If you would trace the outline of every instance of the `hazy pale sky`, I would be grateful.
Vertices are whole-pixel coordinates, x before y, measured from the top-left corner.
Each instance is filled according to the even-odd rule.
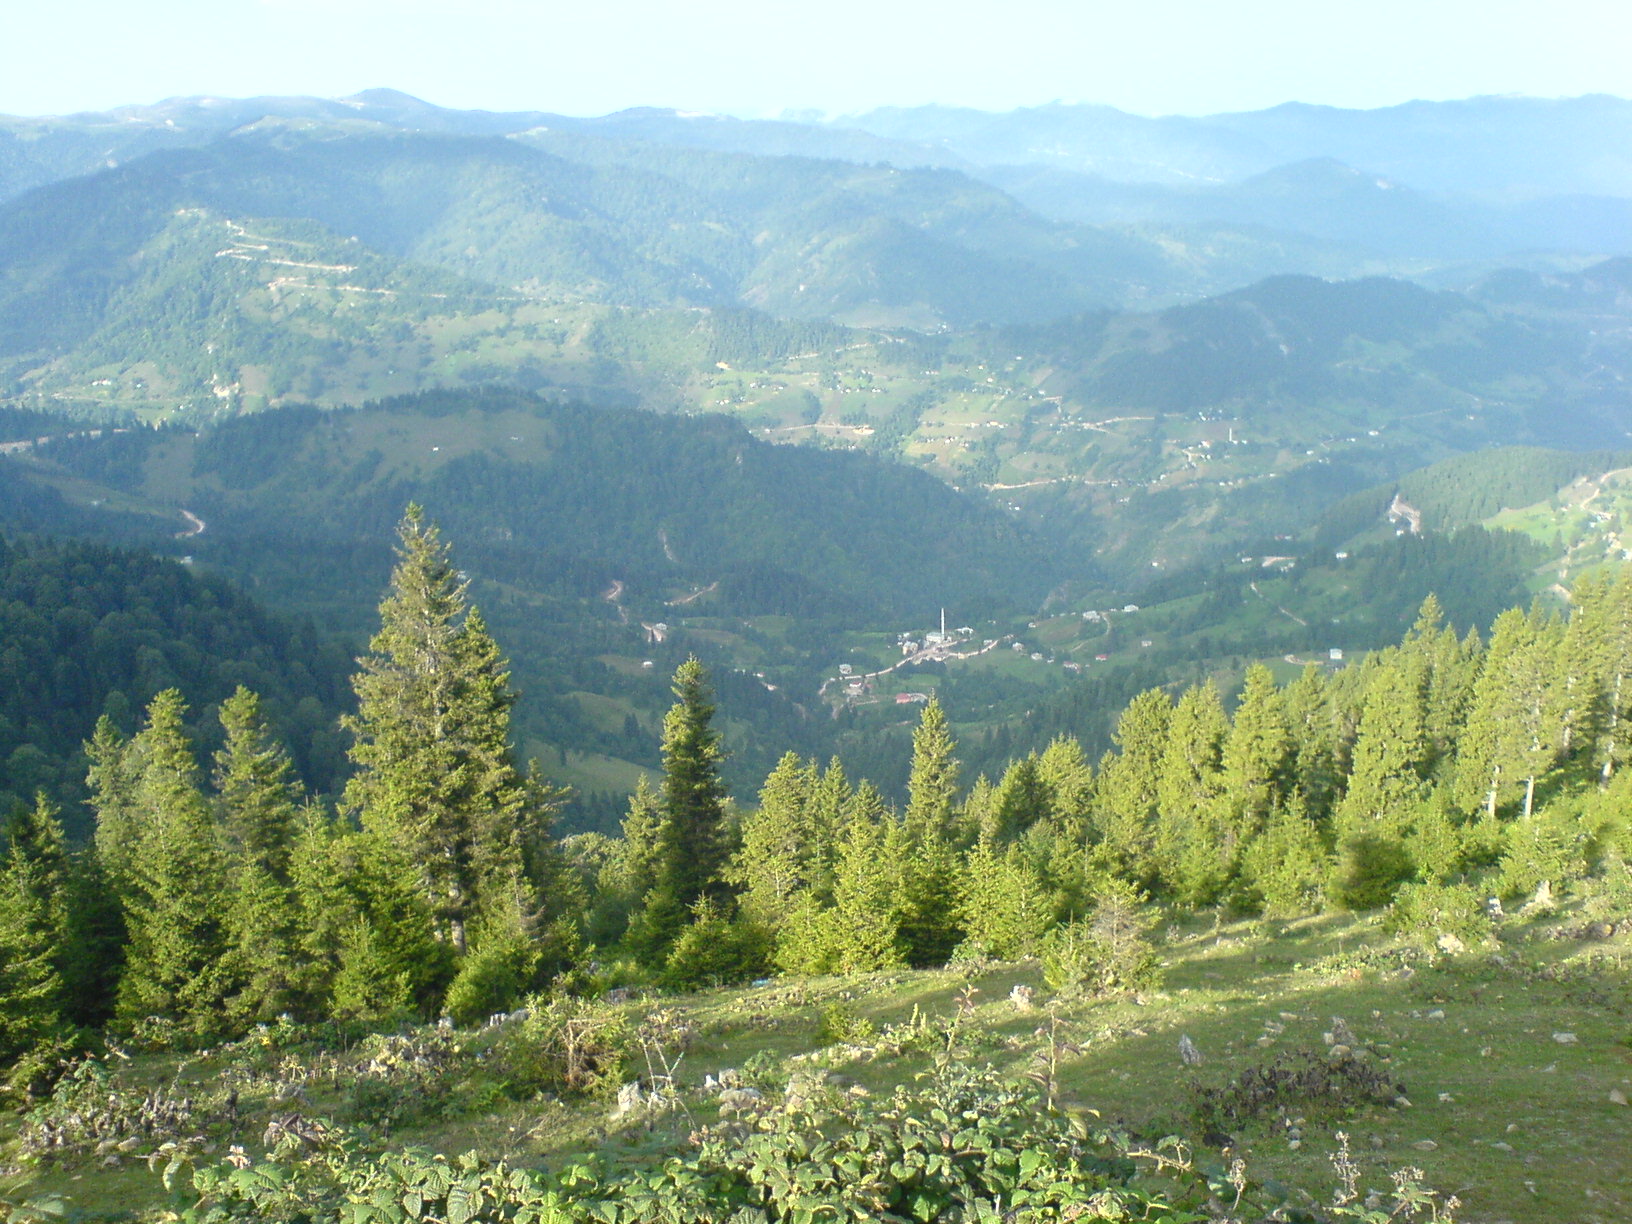
[[[998,110],[1056,100],[1104,103],[1141,114],[1199,114],[1260,108],[1291,100],[1367,109],[1405,101],[1510,93],[1552,97],[1601,92],[1632,98],[1632,5],[1626,0],[1060,0],[691,0],[220,0],[5,0],[0,40],[0,112],[27,115],[103,109],[181,95],[309,94],[333,97],[385,85],[445,106],[592,115],[643,104],[762,117],[793,107],[847,113],[878,106],[935,102]]]

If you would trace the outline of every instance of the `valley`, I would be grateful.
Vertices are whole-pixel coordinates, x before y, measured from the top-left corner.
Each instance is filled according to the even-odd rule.
[[[1632,176],[1612,142],[1632,121],[1622,99],[1481,98],[1362,111],[1312,106],[1161,120],[1064,102],[994,114],[936,106],[750,120],[650,108],[593,117],[443,108],[388,89],[345,97],[187,98],[100,114],[0,119],[0,1220],[212,1224],[906,1220],[1616,1221],[1625,1216],[1627,1073],[1632,783]]]

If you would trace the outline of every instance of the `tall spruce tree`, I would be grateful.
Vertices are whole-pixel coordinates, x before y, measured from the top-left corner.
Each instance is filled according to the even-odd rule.
[[[1223,746],[1221,784],[1227,809],[1226,844],[1221,848],[1233,864],[1244,846],[1264,827],[1270,813],[1285,793],[1290,766],[1291,744],[1283,699],[1268,668],[1260,664],[1247,669],[1243,691]]]
[[[899,945],[899,864],[891,861],[887,851],[889,839],[886,829],[898,826],[876,790],[864,780],[856,789],[845,810],[834,883],[834,902],[827,925],[829,970],[841,972],[863,972],[900,965],[904,959]]]
[[[219,1026],[231,980],[224,959],[227,946],[227,873],[215,823],[199,783],[197,763],[184,725],[185,705],[179,691],[172,689],[157,694],[148,708],[146,723],[130,746],[140,767],[134,790],[134,806],[141,822],[134,832],[135,847],[119,846],[129,857],[130,889],[125,908],[129,937],[125,969],[119,988],[118,1012],[125,1020],[165,1016],[203,1033]]]
[[[221,707],[219,715],[226,741],[215,757],[216,806],[226,850],[231,899],[227,913],[228,965],[235,987],[227,1009],[240,1022],[264,1021],[297,1007],[301,990],[289,864],[302,795],[284,747],[274,740],[264,720],[259,697],[241,686]]]
[[[1409,811],[1424,793],[1423,775],[1429,755],[1424,726],[1420,677],[1393,655],[1371,668],[1356,728],[1347,788],[1336,810],[1335,829],[1340,842],[1354,835],[1389,838],[1398,836]]]
[[[1110,862],[1128,879],[1147,883],[1155,878],[1153,842],[1168,731],[1174,712],[1173,703],[1164,690],[1153,688],[1139,694],[1123,709],[1112,737],[1119,751],[1106,756],[1096,777],[1093,795],[1093,824]]]
[[[514,763],[509,748],[509,712],[514,700],[501,654],[467,597],[467,585],[452,566],[448,547],[417,505],[410,507],[399,529],[398,561],[380,609],[381,626],[353,679],[359,710],[344,723],[356,738],[350,754],[358,769],[345,788],[344,805],[379,842],[379,863],[412,873],[437,938],[460,956],[467,951],[473,928],[488,910],[497,925],[531,922],[536,904],[526,881],[526,846],[547,820],[547,805]]]
[[[796,895],[810,887],[818,839],[811,810],[819,772],[815,764],[803,761],[795,752],[785,754],[767,777],[760,793],[759,807],[743,819],[742,843],[733,874],[742,890],[741,909],[750,918],[773,929],[789,909]]]
[[[1482,806],[1488,818],[1495,818],[1499,802],[1515,791],[1521,793],[1523,815],[1528,815],[1533,807],[1536,779],[1552,762],[1561,721],[1550,683],[1562,633],[1557,626],[1513,608],[1496,619],[1458,744],[1456,798],[1467,812]]]
[[[1235,869],[1234,848],[1229,832],[1230,810],[1223,792],[1222,754],[1229,725],[1218,690],[1210,682],[1185,691],[1171,717],[1157,785],[1158,815],[1154,852],[1161,877],[1184,905],[1207,904],[1217,899]]]
[[[897,835],[901,842],[890,849],[903,866],[900,887],[900,939],[909,963],[920,967],[946,963],[961,937],[957,899],[958,856],[954,843],[959,762],[947,719],[938,701],[930,700],[913,735],[913,756],[909,773],[907,809]]]
[[[931,699],[922,712],[919,724],[912,736],[913,752],[908,781],[908,803],[905,814],[906,823],[915,836],[921,837],[933,834],[946,838],[953,837],[953,822],[956,806],[960,766],[955,754],[956,748],[944,710],[937,699]]]
[[[54,811],[41,794],[33,809],[20,808],[11,818],[0,841],[0,1100],[10,1091],[26,1097],[43,1086],[58,1055],[68,1050],[73,1032],[68,1015],[70,1001],[62,972],[72,937],[68,908],[68,861],[61,830]]]
[[[724,878],[731,850],[725,822],[725,790],[720,771],[724,754],[720,734],[712,725],[715,710],[705,668],[694,656],[677,668],[671,688],[677,700],[665,716],[661,749],[663,775],[659,792],[661,817],[655,866],[655,883],[631,925],[631,941],[647,959],[664,960],[695,905],[705,900],[718,904],[731,892]]]

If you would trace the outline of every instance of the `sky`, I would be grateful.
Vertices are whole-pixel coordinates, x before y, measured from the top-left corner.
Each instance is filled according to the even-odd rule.
[[[1008,0],[667,0],[45,0],[7,0],[0,28],[0,114],[33,115],[104,109],[188,95],[308,94],[336,98],[374,87],[397,88],[442,106],[595,115],[638,105],[766,118],[791,109],[847,114],[885,105],[951,104],[998,111],[1055,101],[1101,103],[1146,116],[1252,110],[1294,100],[1356,109],[1493,94],[1563,97],[1595,92],[1632,96],[1632,5],[1625,0]]]

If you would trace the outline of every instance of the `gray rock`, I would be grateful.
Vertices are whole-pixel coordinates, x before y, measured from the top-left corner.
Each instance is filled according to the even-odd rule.
[[[643,1090],[638,1081],[631,1081],[620,1087],[613,1113],[614,1118],[625,1116],[641,1109],[645,1103]]]
[[[1182,1034],[1179,1040],[1178,1049],[1183,1065],[1190,1066],[1200,1065],[1203,1060],[1200,1052],[1188,1034]]]

